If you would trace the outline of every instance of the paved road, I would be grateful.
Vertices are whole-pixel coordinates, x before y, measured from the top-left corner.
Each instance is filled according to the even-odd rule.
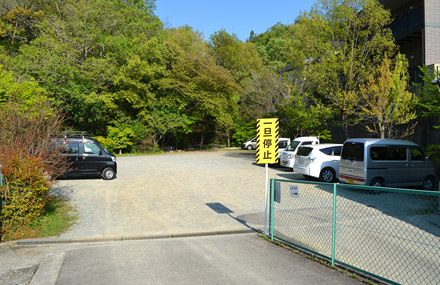
[[[95,179],[61,180],[51,194],[63,196],[70,200],[79,211],[80,219],[69,231],[56,238],[27,241],[16,247],[0,246],[0,284],[79,284],[189,284],[200,283],[223,284],[360,284],[357,281],[299,255],[265,241],[251,230],[264,227],[264,195],[265,167],[255,164],[255,151],[220,151],[215,152],[195,152],[118,158],[118,179],[111,181]],[[269,177],[299,179],[298,175],[284,168],[269,168]]]

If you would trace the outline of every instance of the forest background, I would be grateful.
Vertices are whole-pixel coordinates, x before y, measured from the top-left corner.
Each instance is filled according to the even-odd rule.
[[[391,14],[375,0],[319,0],[309,12],[304,12],[290,25],[278,23],[261,34],[251,33],[245,43],[223,29],[214,33],[206,40],[190,27],[167,28],[155,14],[155,0],[52,0],[3,0],[0,9],[0,117],[3,126],[0,136],[6,134],[7,110],[18,109],[21,117],[60,117],[61,129],[87,131],[98,139],[108,150],[119,153],[152,151],[163,149],[209,148],[214,144],[237,146],[255,135],[256,118],[279,117],[281,136],[293,138],[306,135],[320,136],[323,141],[335,142],[335,132],[345,139],[353,136],[352,128],[361,128],[371,137],[401,138],[412,134],[420,117],[434,118],[430,127],[434,130],[439,113],[439,91],[430,84],[409,86],[406,57],[401,55],[388,26],[392,20]],[[421,67],[425,72],[425,83],[438,76]]]

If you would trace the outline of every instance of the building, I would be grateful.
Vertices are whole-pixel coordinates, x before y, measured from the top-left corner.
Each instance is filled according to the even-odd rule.
[[[425,65],[432,69],[440,70],[440,0],[380,0],[380,3],[384,5],[385,9],[390,10],[394,20],[391,26],[396,42],[400,47],[400,52],[407,56],[409,63],[409,71],[412,82],[420,82],[421,80],[418,75],[420,74],[418,67]]]

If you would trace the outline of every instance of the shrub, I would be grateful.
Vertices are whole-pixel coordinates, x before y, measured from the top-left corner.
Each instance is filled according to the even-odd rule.
[[[60,130],[63,117],[60,112],[50,107],[49,101],[35,100],[33,106],[19,100],[9,99],[5,102],[0,102],[0,163],[3,167],[2,171],[4,184],[0,189],[0,195],[4,202],[0,217],[2,224],[1,233],[6,236],[15,236],[16,231],[33,223],[43,214],[48,192],[56,177],[68,171],[68,164],[66,158],[60,155],[58,150],[52,146],[51,134]]]
[[[3,202],[3,207],[0,216],[3,223],[2,233],[7,233],[16,228],[25,225],[30,225],[44,213],[44,208],[48,199],[48,192],[52,184],[52,182],[45,172],[45,166],[43,161],[22,148],[7,151],[4,147],[0,156],[0,160],[3,164],[2,172],[4,185],[0,187],[0,195]]]

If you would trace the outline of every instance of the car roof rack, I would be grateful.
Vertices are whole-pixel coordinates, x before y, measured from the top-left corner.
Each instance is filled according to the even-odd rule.
[[[86,131],[63,131],[59,132],[56,132],[56,137],[63,137],[64,139],[71,138],[82,138],[83,140],[86,138],[92,139],[92,136]]]

